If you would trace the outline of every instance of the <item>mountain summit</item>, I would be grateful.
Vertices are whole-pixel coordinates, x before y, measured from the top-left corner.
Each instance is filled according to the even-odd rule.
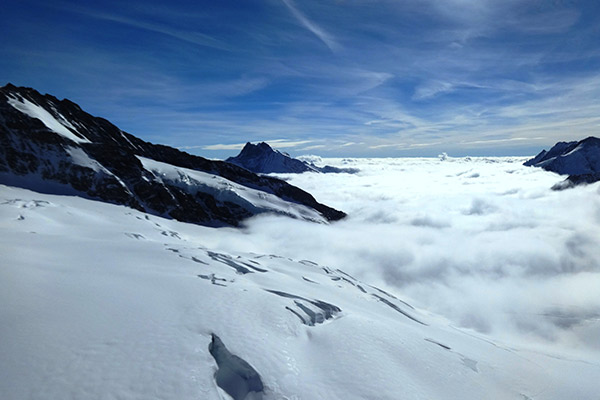
[[[600,139],[595,137],[589,137],[580,141],[564,142],[559,142],[552,147],[549,151],[543,150],[534,158],[524,163],[525,166],[534,166],[563,175],[570,175],[565,181],[554,186],[554,189],[560,190],[580,184],[592,183],[600,180]]]
[[[330,166],[320,167],[308,162],[293,158],[289,154],[273,149],[269,144],[262,142],[255,144],[248,142],[237,156],[228,158],[226,161],[244,168],[256,173],[295,173],[312,172],[335,173],[355,173],[359,171],[349,168],[347,169],[339,168]]]
[[[182,221],[216,226],[227,225],[237,226],[241,220],[260,213],[269,212],[315,221],[329,221],[341,219],[345,214],[317,202],[310,194],[279,179],[257,175],[243,168],[221,161],[208,160],[167,146],[149,143],[121,130],[107,120],[89,115],[73,102],[42,94],[30,88],[18,87],[9,84],[0,89],[0,183],[55,194],[70,194],[127,206],[156,215],[168,217]]]
[[[289,154],[272,149],[270,145],[264,142],[253,144],[248,142],[237,156],[228,158],[226,161],[244,168],[256,173],[290,173],[319,172],[316,168],[302,161],[290,157]]]

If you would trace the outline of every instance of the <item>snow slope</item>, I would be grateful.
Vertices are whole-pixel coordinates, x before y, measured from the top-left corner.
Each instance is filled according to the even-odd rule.
[[[163,184],[179,187],[193,195],[199,192],[210,194],[219,202],[229,202],[237,205],[253,214],[268,212],[324,223],[328,221],[315,210],[306,206],[284,200],[272,194],[247,187],[216,175],[175,166],[146,158],[137,156],[142,163],[144,169],[152,173],[154,179],[159,181]]]
[[[91,143],[88,139],[79,136],[72,132],[78,130],[65,118],[59,114],[60,121],[42,107],[24,98],[19,99],[19,98],[10,96],[8,103],[16,109],[31,117],[39,120],[48,128],[52,131],[76,143]]]
[[[240,231],[203,227],[160,218],[123,207],[73,197],[42,194],[0,185],[0,399],[226,399],[230,397],[215,384],[216,363],[208,348],[215,333],[229,350],[251,365],[261,375],[264,391],[247,397],[267,399],[595,399],[599,391],[600,362],[592,358],[575,359],[560,352],[545,353],[499,342],[492,337],[458,328],[444,319],[410,305],[400,293],[385,292],[338,269],[310,261],[309,248],[304,259],[288,259],[275,254],[239,252],[230,240]]]

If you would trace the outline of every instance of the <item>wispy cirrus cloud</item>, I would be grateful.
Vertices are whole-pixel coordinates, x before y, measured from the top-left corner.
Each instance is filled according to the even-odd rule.
[[[282,0],[252,2],[240,9],[230,0],[195,7],[150,0],[142,5],[112,1],[76,7],[64,1],[25,0],[9,3],[0,18],[0,33],[5,40],[0,52],[0,73],[13,83],[33,86],[77,102],[147,140],[197,149],[197,153],[225,157],[232,151],[219,147],[259,140],[311,141],[310,145],[325,145],[313,151],[326,155],[361,154],[367,156],[434,155],[443,151],[454,153],[517,151],[524,155],[558,140],[572,140],[598,133],[600,49],[600,10],[597,2],[523,2],[519,0],[425,0],[417,2],[379,1],[376,7],[370,2],[334,2]],[[9,15],[22,15],[18,22]]]
[[[190,43],[195,45],[204,46],[220,50],[231,51],[233,50],[232,46],[207,34],[194,30],[180,29],[174,24],[155,22],[145,20],[139,16],[135,17],[131,17],[116,13],[111,13],[80,7],[74,7],[69,10],[93,18],[121,24],[135,28],[165,35],[175,39]]]
[[[282,1],[296,19],[307,29],[311,32],[329,48],[333,53],[340,48],[340,47],[333,37],[322,28],[312,21],[306,17],[306,15],[301,12],[296,5],[293,0],[282,0]]]

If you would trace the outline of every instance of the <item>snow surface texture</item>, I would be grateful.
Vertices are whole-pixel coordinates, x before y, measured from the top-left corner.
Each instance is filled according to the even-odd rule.
[[[145,399],[229,399],[229,395],[217,385],[219,367],[209,348],[216,334],[230,353],[259,374],[264,390],[249,392],[246,399],[566,399],[595,399],[600,391],[599,334],[600,284],[597,254],[600,223],[599,184],[559,193],[548,189],[559,177],[546,171],[520,166],[524,159],[448,159],[444,162],[429,159],[325,161],[360,168],[359,175],[307,174],[290,176],[294,183],[314,191],[335,206],[348,208],[350,218],[330,225],[314,224],[282,217],[258,216],[244,229],[214,229],[162,219],[123,207],[66,196],[47,195],[0,185],[0,399],[71,399],[94,398]]]

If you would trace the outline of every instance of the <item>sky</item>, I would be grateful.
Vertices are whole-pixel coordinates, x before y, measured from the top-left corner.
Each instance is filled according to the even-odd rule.
[[[221,158],[237,154],[245,142],[265,141],[293,155],[312,154],[334,157],[387,157],[453,155],[533,155],[559,141],[579,140],[600,133],[600,3],[596,1],[558,0],[346,0],[143,1],[51,1],[24,0],[5,2],[0,18],[0,86],[9,82],[72,100],[92,114],[106,118],[124,130],[149,141],[165,144],[205,157]]]

